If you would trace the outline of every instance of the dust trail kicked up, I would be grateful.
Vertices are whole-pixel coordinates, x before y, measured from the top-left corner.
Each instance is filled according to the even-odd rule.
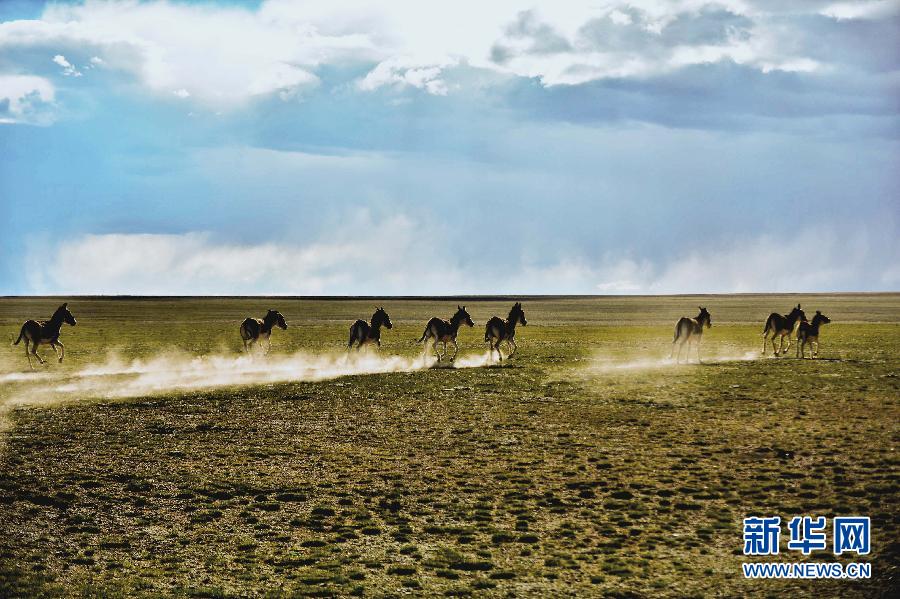
[[[619,357],[613,357],[595,356],[587,370],[593,373],[598,373],[635,370],[655,369],[679,366],[693,365],[697,364],[695,357],[689,362],[676,363],[675,358],[661,357],[646,357],[630,359]],[[756,360],[759,356],[758,352],[750,351],[740,354],[713,354],[701,357],[706,365],[726,362],[745,361]]]
[[[185,354],[168,353],[144,360],[136,359],[129,362],[113,355],[100,364],[89,365],[77,371],[55,375],[51,372],[0,374],[0,382],[21,387],[0,400],[0,406],[8,408],[15,404],[44,404],[67,399],[98,398],[126,398],[229,386],[247,386],[283,382],[318,381],[347,376],[416,371],[435,366],[435,358],[388,356],[369,354],[344,354],[316,355],[304,353],[262,356],[207,355],[198,357]],[[447,368],[470,368],[484,366],[491,362],[487,353],[482,356],[462,356]]]

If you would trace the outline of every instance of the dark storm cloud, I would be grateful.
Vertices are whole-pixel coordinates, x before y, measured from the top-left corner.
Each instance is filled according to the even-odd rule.
[[[896,99],[900,89],[900,82],[884,82],[877,78],[856,75],[838,79],[828,76],[772,71],[766,74],[754,68],[728,61],[713,64],[689,66],[675,72],[641,79],[629,78],[612,78],[570,86],[543,87],[534,81],[524,84],[518,82],[510,87],[510,105],[527,107],[536,117],[585,123],[592,122],[641,121],[677,127],[723,129],[788,128],[792,126],[790,119],[838,116],[860,116],[896,119],[900,110]],[[778,122],[763,123],[759,119],[772,119]]]
[[[662,25],[658,32],[654,30],[654,20],[645,12],[633,7],[619,9],[616,14],[610,14],[588,21],[580,28],[578,37],[579,47],[595,50],[615,52],[630,51],[644,52],[682,45],[722,45],[730,42],[749,38],[753,23],[751,19],[719,7],[707,6],[697,12],[680,13],[672,20]]]

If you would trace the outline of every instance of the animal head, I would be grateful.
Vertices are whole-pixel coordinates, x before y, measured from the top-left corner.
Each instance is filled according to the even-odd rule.
[[[827,324],[831,322],[830,318],[823,314],[819,311],[817,311],[813,319],[813,325],[820,324]]]
[[[72,314],[67,307],[67,302],[61,305],[54,313],[54,318],[60,318],[64,322],[72,326],[76,326],[76,320]]]
[[[388,329],[392,329],[392,323],[389,316],[383,307],[376,307],[376,310],[372,318],[372,323],[375,324],[379,322],[384,325]]]
[[[525,326],[527,325],[527,321],[525,317],[525,314],[520,302],[517,302],[512,308],[510,312],[508,317],[509,321],[514,323],[517,322]]]
[[[474,327],[474,323],[471,318],[469,314],[466,310],[465,306],[459,306],[458,304],[458,309],[452,320],[458,322],[463,323],[470,327]]]
[[[804,311],[801,309],[801,305],[799,304],[794,308],[792,310],[789,317],[796,319],[795,320],[799,319],[802,322],[806,322],[807,318]]]
[[[698,306],[700,311],[697,318],[697,322],[702,326],[709,328],[712,326],[711,320],[711,316],[705,307]]]
[[[270,309],[267,313],[265,320],[273,323],[277,326],[283,330],[287,330],[288,326],[282,314],[275,310]]]

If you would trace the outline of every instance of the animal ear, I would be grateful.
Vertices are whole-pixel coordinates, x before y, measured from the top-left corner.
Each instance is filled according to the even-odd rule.
[[[817,315],[821,315],[821,313],[818,309],[816,312]]]
[[[801,309],[801,305],[802,304],[798,303],[797,308],[800,309]]]
[[[66,302],[62,304],[61,308],[65,309],[66,307],[67,309],[67,302]]]

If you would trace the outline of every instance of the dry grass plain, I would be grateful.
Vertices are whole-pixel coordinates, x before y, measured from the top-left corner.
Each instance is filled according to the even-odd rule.
[[[108,371],[95,391],[66,390],[91,365],[151,360],[159,354],[236,356],[239,350],[238,322],[271,306],[283,312],[291,328],[273,335],[271,360],[341,355],[350,322],[384,304],[396,326],[384,334],[381,355],[413,358],[422,350],[414,344],[429,316],[449,317],[458,300],[154,299],[70,299],[78,325],[63,331],[67,360],[30,375],[20,345],[0,354],[0,596],[517,596],[702,597],[773,596],[818,597],[896,596],[898,586],[898,438],[900,415],[900,294],[841,295],[608,298],[522,298],[530,325],[519,330],[520,353],[501,367],[415,369],[313,380],[154,390],[142,396],[114,398],[136,375]],[[871,581],[746,581],[741,577],[742,518],[749,515],[869,515],[874,526]],[[762,324],[770,311],[786,311],[800,300],[810,316],[818,308],[834,320],[823,329],[819,361],[760,357]],[[698,303],[710,308],[714,325],[704,336],[704,364],[675,365],[665,361],[676,317],[695,314]],[[48,317],[60,300],[48,298],[0,299],[0,339],[14,340],[25,317]],[[512,300],[466,299],[477,327],[460,333],[461,357],[484,355],[483,324],[493,314],[505,316]],[[781,560],[802,561],[802,554],[787,551],[783,534]],[[825,551],[807,559],[852,561]]]

